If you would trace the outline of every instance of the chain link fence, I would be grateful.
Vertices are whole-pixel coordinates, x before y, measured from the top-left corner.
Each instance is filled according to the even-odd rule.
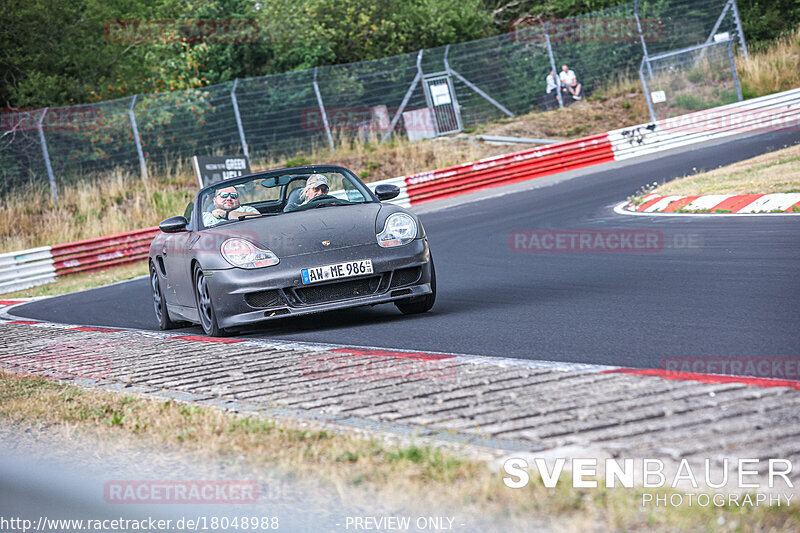
[[[742,100],[742,94],[735,67],[732,40],[726,39],[717,42],[690,47],[685,49],[644,58],[639,71],[652,120],[657,121]]]
[[[0,145],[0,193],[23,184],[50,186],[55,197],[58,187],[115,168],[140,173],[147,180],[147,169],[160,170],[176,159],[194,155],[243,154],[255,158],[276,158],[317,148],[334,148],[339,135],[377,134],[384,141],[395,135],[418,139],[451,132],[479,123],[553,107],[553,96],[545,93],[545,77],[565,64],[576,73],[586,95],[614,78],[634,76],[645,58],[679,48],[713,43],[714,35],[725,32],[745,47],[734,0],[640,0],[571,19],[519,24],[511,33],[371,61],[324,67],[256,78],[241,79],[196,90],[142,95],[94,104],[2,114]],[[557,105],[572,103],[560,98]]]

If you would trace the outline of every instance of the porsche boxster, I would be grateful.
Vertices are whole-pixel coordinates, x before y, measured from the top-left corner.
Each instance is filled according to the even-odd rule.
[[[150,285],[155,315],[162,329],[170,329],[182,322],[198,323],[209,336],[221,336],[240,326],[275,319],[358,306],[392,303],[404,314],[424,313],[434,305],[437,281],[425,231],[417,216],[405,208],[386,202],[399,194],[399,188],[384,183],[371,190],[350,170],[336,166],[309,166],[263,172],[215,183],[200,190],[182,215],[163,220],[149,250]]]

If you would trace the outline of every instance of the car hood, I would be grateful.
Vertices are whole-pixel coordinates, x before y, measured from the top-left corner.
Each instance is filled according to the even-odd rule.
[[[249,241],[264,249],[268,249],[280,257],[286,257],[367,244],[376,244],[376,219],[381,208],[378,202],[352,205],[324,207],[243,221],[203,231],[204,237],[212,237],[213,241],[221,243],[227,238],[238,237]]]

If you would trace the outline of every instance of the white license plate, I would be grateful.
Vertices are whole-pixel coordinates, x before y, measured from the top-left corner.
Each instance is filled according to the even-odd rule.
[[[371,259],[361,260],[351,261],[328,265],[310,268],[306,268],[301,270],[303,284],[307,284],[374,273]]]

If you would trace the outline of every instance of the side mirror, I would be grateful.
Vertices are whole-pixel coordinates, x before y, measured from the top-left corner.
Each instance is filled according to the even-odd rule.
[[[389,184],[381,184],[375,187],[375,193],[379,200],[383,201],[392,199],[396,197],[400,194],[400,190],[397,186]]]
[[[183,216],[175,216],[167,219],[163,221],[159,224],[159,228],[162,232],[169,233],[174,233],[178,232],[185,231],[186,227],[188,223],[187,219]]]

